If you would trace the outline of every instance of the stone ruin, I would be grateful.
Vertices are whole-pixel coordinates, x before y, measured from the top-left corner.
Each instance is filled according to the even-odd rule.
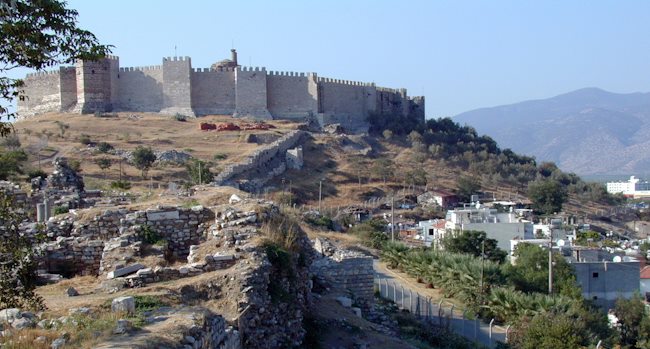
[[[51,175],[47,177],[47,187],[59,190],[65,190],[81,192],[84,190],[84,182],[82,177],[68,165],[67,159],[63,157],[59,157],[53,161],[54,169]]]

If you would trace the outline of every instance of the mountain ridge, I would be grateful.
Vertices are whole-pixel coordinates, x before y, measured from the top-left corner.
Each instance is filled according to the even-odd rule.
[[[480,133],[489,135],[504,147],[523,154],[535,156],[538,161],[554,161],[561,169],[584,175],[599,175],[645,173],[650,173],[650,100],[650,93],[637,92],[631,93],[612,93],[599,88],[589,87],[558,95],[550,98],[530,100],[512,104],[476,109],[453,116],[454,121],[472,126]]]

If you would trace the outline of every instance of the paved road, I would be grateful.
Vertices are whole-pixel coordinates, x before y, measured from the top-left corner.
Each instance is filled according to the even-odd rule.
[[[379,286],[382,297],[395,301],[398,306],[403,309],[408,309],[414,314],[418,313],[437,325],[441,324],[446,325],[455,332],[471,340],[477,341],[490,347],[494,347],[497,341],[505,341],[506,329],[498,326],[492,326],[492,335],[490,340],[490,328],[489,324],[476,320],[469,320],[464,318],[461,307],[444,300],[441,307],[439,307],[442,297],[439,291],[426,288],[423,284],[419,284],[406,275],[386,268],[385,264],[375,260],[373,264],[375,272],[375,284]]]

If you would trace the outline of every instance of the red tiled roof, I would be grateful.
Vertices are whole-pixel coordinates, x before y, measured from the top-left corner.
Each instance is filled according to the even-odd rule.
[[[645,266],[640,272],[640,278],[643,279],[650,279],[650,266]]]

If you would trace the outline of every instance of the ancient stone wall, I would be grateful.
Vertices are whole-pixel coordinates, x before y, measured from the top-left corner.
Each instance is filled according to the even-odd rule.
[[[27,99],[18,101],[20,117],[27,117],[36,114],[70,109],[74,112],[88,113],[118,110],[125,111],[158,112],[172,115],[178,113],[190,116],[213,114],[232,114],[237,117],[251,117],[259,119],[301,119],[316,116],[321,125],[339,123],[348,131],[363,132],[369,127],[366,118],[371,113],[378,112],[399,115],[413,115],[424,121],[424,97],[408,98],[405,89],[378,88],[374,84],[318,77],[315,73],[267,72],[265,68],[239,67],[211,69],[204,68],[192,69],[190,57],[173,57],[163,58],[162,66],[119,68],[119,58],[110,56],[105,59],[93,62],[78,61],[75,68],[62,68],[61,72],[43,73],[27,76],[25,90]]]
[[[118,107],[119,110],[144,112],[157,112],[161,110],[163,105],[163,75],[162,66],[150,66],[152,67],[120,68],[118,75],[117,84],[119,92]]]
[[[222,172],[215,178],[214,183],[217,185],[227,185],[233,181],[235,177],[244,175],[248,172],[257,170],[255,178],[247,178],[250,180],[256,180],[263,184],[275,175],[281,174],[286,168],[286,151],[296,145],[306,133],[304,131],[296,130],[288,133],[272,143],[254,151],[247,159],[239,163],[233,164],[226,166]],[[282,170],[278,173],[274,173],[278,171],[268,171],[265,173],[259,169],[264,169],[273,159],[280,157],[281,161],[272,169],[279,168]],[[281,167],[284,163],[284,168]]]
[[[272,71],[267,75],[268,109],[274,118],[283,119],[303,119],[308,116],[318,114],[317,78],[315,73],[274,72]]]
[[[50,112],[58,112],[61,107],[60,78],[60,73],[57,69],[57,71],[28,74],[24,81],[25,83],[24,92],[25,96],[18,103],[18,111],[21,117],[29,117],[38,114]]]
[[[232,115],[235,110],[235,74],[234,69],[211,70],[207,68],[203,69],[193,69],[192,76],[192,106],[196,115],[206,115],[210,114],[225,115]]]
[[[314,249],[322,255],[311,264],[311,272],[316,275],[325,279],[332,284],[343,289],[347,290],[358,304],[365,308],[370,307],[374,301],[374,279],[373,258],[360,252],[335,248],[330,244],[320,239],[316,239],[314,243]]]
[[[271,119],[272,117],[267,108],[267,76],[265,68],[254,67],[240,67],[235,71],[236,87],[236,105],[234,117],[251,117],[257,119]]]
[[[178,113],[185,115],[191,116],[195,115],[192,109],[192,103],[191,98],[192,94],[191,73],[191,59],[188,57],[169,57],[163,59],[163,108],[160,112],[172,115]]]

